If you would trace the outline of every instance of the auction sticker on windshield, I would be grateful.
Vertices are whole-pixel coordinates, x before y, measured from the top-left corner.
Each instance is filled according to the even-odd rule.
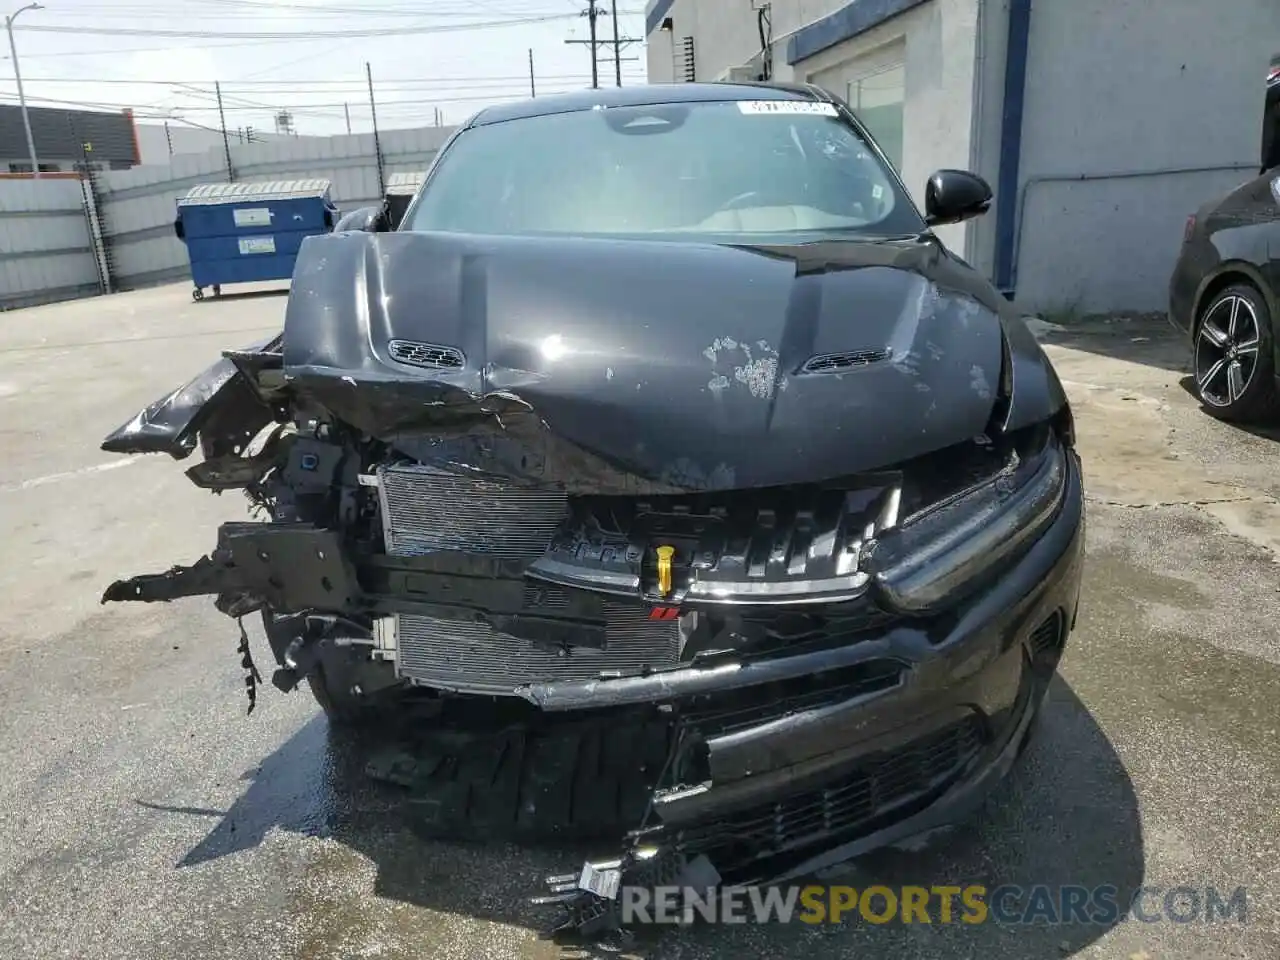
[[[738,107],[741,113],[751,115],[768,115],[772,114],[795,115],[799,114],[814,115],[837,116],[837,109],[833,103],[795,100],[768,100],[764,101],[738,101]]]

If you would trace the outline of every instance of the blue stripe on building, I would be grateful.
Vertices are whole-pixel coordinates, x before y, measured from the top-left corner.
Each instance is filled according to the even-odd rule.
[[[793,65],[818,53],[853,38],[906,11],[927,1],[925,0],[854,0],[847,5],[827,16],[804,27],[792,34],[788,40],[786,55],[787,62]]]
[[[646,37],[651,34],[661,23],[674,4],[674,0],[659,0],[646,15],[645,31]]]
[[[994,280],[996,287],[1012,299],[1013,293],[1013,266],[1022,134],[1031,15],[1031,0],[1010,0],[998,177],[997,188]]]

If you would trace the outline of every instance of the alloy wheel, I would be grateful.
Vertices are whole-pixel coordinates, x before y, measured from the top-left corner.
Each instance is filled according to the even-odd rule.
[[[1261,334],[1259,319],[1252,304],[1245,297],[1230,295],[1219,300],[1209,309],[1200,325],[1196,340],[1195,359],[1195,375],[1199,394],[1206,403],[1216,407],[1226,407],[1238,402],[1248,388],[1258,364]]]

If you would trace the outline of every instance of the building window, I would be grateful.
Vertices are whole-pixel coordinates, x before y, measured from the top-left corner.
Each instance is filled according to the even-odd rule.
[[[12,162],[8,164],[10,174],[29,174],[33,171],[30,162],[22,163],[15,163]],[[61,172],[61,168],[59,164],[53,163],[40,163],[39,168],[42,173],[54,173]]]
[[[846,95],[847,102],[897,168],[901,170],[903,159],[905,84],[905,68],[901,63],[848,81]]]

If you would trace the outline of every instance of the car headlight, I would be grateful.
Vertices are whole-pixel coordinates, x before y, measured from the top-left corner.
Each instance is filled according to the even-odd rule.
[[[926,509],[881,536],[866,566],[885,605],[907,614],[925,614],[952,603],[982,583],[984,576],[1023,550],[1049,526],[1061,506],[1067,481],[1067,452],[1053,430],[1044,430],[1028,450],[993,478]]]

